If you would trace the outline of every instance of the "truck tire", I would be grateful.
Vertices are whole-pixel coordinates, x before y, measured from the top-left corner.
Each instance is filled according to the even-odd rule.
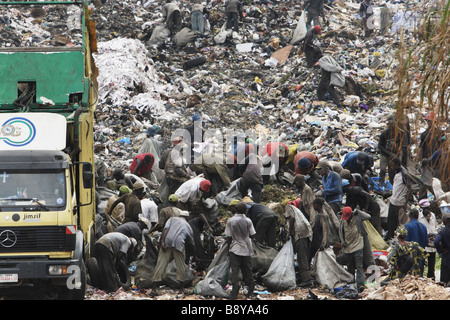
[[[131,287],[131,277],[129,273],[128,266],[122,261],[121,261],[116,264],[116,269],[118,277],[119,285],[125,289],[123,290],[129,290]]]
[[[102,276],[96,259],[97,258],[93,257],[87,259],[87,267],[91,285],[94,287],[101,289],[103,288],[102,280]]]

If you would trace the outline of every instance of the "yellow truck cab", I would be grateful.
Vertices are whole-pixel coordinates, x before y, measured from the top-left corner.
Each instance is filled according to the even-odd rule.
[[[76,11],[79,19],[79,42],[69,46],[55,45],[28,47],[14,47],[0,48],[0,75],[2,79],[0,86],[0,293],[9,294],[15,290],[33,290],[48,297],[84,299],[86,284],[86,273],[85,262],[91,256],[95,238],[95,217],[96,211],[95,196],[93,136],[94,114],[96,103],[96,69],[91,55],[95,50],[95,26],[89,18],[89,9],[86,1],[28,2],[0,2],[2,12],[13,10],[24,15],[37,8],[44,13]],[[74,19],[69,14],[66,19]]]

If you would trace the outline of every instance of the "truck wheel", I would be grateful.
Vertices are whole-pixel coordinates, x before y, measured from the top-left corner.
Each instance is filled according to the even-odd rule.
[[[95,257],[89,257],[87,261],[87,266],[88,272],[90,279],[91,285],[97,288],[103,289],[102,281],[102,277],[97,261]]]
[[[119,285],[125,289],[123,290],[129,290],[131,287],[131,277],[129,273],[128,266],[122,261],[121,261],[116,264],[116,269],[118,277]]]

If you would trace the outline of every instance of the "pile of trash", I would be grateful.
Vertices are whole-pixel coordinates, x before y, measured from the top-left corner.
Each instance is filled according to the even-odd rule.
[[[370,289],[365,291],[363,300],[450,300],[450,289],[436,283],[428,278],[412,277],[414,276],[407,275],[404,279],[394,279],[389,285],[381,287],[377,289]]]

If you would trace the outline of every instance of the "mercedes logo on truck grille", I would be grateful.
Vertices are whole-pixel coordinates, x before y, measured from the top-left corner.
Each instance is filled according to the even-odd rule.
[[[15,233],[13,231],[9,230],[5,230],[0,233],[0,242],[1,246],[8,248],[9,248],[15,245],[17,241],[17,237]]]

